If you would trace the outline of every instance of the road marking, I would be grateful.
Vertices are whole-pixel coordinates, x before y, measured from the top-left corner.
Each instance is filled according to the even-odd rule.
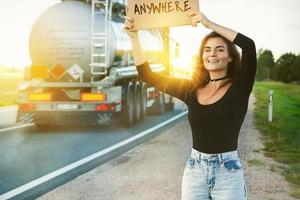
[[[6,128],[2,129],[0,129],[0,133],[3,132],[16,129],[26,127],[36,125],[33,123],[27,123],[29,124],[20,125]]]
[[[46,175],[21,186],[1,195],[0,200],[5,200],[16,196],[43,183],[44,183],[56,177],[74,169],[89,162],[106,154],[117,149],[130,143],[142,137],[143,137],[156,130],[187,114],[187,111],[184,111],[184,112],[167,120],[164,122],[144,131],[138,134],[127,139],[107,148],[100,151],[82,159],[64,167]]]

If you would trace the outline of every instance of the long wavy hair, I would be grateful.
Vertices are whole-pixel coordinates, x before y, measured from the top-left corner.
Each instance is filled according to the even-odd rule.
[[[241,65],[241,62],[240,55],[235,45],[231,42],[219,34],[215,32],[212,32],[207,35],[206,35],[202,41],[199,52],[199,56],[197,60],[196,67],[195,65],[192,77],[192,87],[190,91],[190,92],[194,92],[198,87],[202,87],[206,85],[210,80],[209,72],[205,69],[203,60],[203,56],[204,48],[207,42],[210,38],[219,38],[223,39],[223,40],[227,46],[227,48],[230,58],[231,56],[232,61],[228,63],[227,75],[231,77],[232,80],[235,80],[239,74]]]

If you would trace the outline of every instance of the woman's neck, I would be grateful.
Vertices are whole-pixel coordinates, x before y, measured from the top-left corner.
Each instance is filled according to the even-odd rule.
[[[228,81],[228,79],[229,79],[231,78],[227,76],[227,70],[221,70],[217,71],[209,71],[210,80],[212,80],[209,82],[210,86],[214,89],[217,89],[221,87],[224,83]]]
[[[227,75],[227,69],[222,70],[210,71],[209,72],[208,70],[211,81],[212,79],[216,79],[224,77]]]

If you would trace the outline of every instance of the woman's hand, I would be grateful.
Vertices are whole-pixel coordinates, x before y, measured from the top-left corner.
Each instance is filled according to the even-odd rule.
[[[210,28],[210,26],[212,22],[202,13],[193,12],[188,14],[189,17],[193,17],[192,22],[192,26],[195,26],[196,28],[197,24],[198,23],[203,23],[201,24],[207,28]]]
[[[126,13],[124,25],[124,30],[126,31],[129,36],[132,48],[132,54],[134,58],[135,65],[138,66],[146,62],[147,61],[143,53],[143,51],[140,44],[138,36],[138,32],[139,31],[135,30],[134,24],[134,20],[131,17],[127,16],[128,10],[127,6],[126,8]]]
[[[137,31],[138,30],[134,30],[134,21],[131,17],[127,16],[127,12],[128,8],[126,6],[126,14],[125,18],[124,27],[125,31],[126,31],[130,38],[133,38],[138,36]]]

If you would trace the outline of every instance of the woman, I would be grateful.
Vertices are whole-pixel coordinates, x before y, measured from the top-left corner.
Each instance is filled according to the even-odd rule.
[[[248,102],[254,81],[256,69],[256,51],[254,42],[247,37],[230,29],[217,24],[209,20],[205,15],[196,13],[191,13],[192,25],[196,27],[199,22],[213,31],[203,39],[200,49],[200,60],[193,76],[192,80],[186,80],[160,75],[152,72],[150,67],[144,56],[139,43],[137,32],[133,31],[134,23],[132,18],[126,16],[125,28],[131,40],[134,59],[140,76],[142,80],[171,95],[176,97],[185,102],[188,108],[188,117],[192,130],[193,146],[191,155],[187,162],[183,175],[182,188],[182,200],[203,200],[207,199],[222,200],[242,200],[247,198],[246,187],[244,175],[237,148],[239,132],[247,110]],[[235,45],[239,46],[242,50],[242,60],[240,57]]]

